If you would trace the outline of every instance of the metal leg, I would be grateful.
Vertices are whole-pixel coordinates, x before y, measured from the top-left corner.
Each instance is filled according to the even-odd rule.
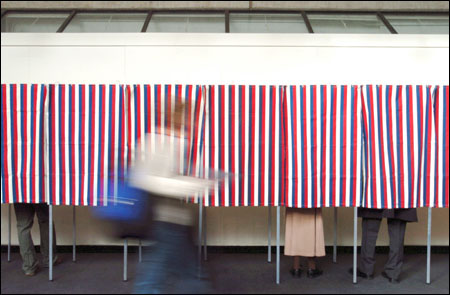
[[[334,235],[333,252],[333,262],[336,263],[337,263],[337,209],[335,206],[334,211]]]
[[[73,206],[73,262],[76,262],[76,214],[75,210],[76,206]]]
[[[203,227],[203,233],[204,251],[204,261],[207,261],[207,225],[206,210],[206,206],[204,209]]]
[[[268,262],[271,263],[271,207],[269,204],[268,209]]]
[[[198,263],[199,271],[201,266],[201,262],[202,240],[202,234],[203,212],[203,208],[202,203],[199,199],[199,218],[198,227],[199,225],[198,232]]]
[[[53,206],[51,205],[49,205],[49,281],[53,281]]]
[[[357,207],[354,207],[354,232],[353,259],[353,283],[356,284],[357,284]]]
[[[13,205],[9,204],[8,207],[8,262],[12,261],[11,260],[11,206]]]
[[[430,275],[431,257],[431,233],[432,213],[432,208],[428,208],[428,220],[427,239],[427,266],[426,283],[429,284],[431,283]]]
[[[128,242],[126,237],[124,240],[124,258],[123,275],[123,281],[127,281],[127,262],[128,246]]]
[[[276,252],[277,257],[276,274],[276,283],[279,284],[280,284],[280,206],[277,206],[277,244],[276,248],[277,248]]]
[[[142,262],[142,242],[140,238],[139,241],[139,263]]]

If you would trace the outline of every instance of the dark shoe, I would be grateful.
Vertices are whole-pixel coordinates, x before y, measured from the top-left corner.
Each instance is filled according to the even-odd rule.
[[[308,269],[307,273],[307,277],[310,278],[315,278],[320,276],[324,273],[323,272],[322,270],[314,269]]]
[[[301,276],[301,269],[292,269],[289,271],[293,277],[297,277],[300,278]]]
[[[390,283],[397,284],[399,283],[399,280],[398,279],[394,279],[388,276],[388,274],[384,271],[383,270],[382,275],[383,277],[389,280]]]
[[[363,272],[358,269],[357,270],[357,276],[363,278],[371,280],[373,279],[373,275],[367,275],[367,274]],[[353,275],[353,268],[350,268],[348,272],[352,275]]]

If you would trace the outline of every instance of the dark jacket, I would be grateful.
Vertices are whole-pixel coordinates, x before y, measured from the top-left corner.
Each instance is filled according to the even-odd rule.
[[[415,208],[411,209],[376,209],[358,208],[358,217],[366,218],[379,219],[386,218],[397,219],[402,220],[408,222],[417,222],[418,220],[417,216],[417,212]]]

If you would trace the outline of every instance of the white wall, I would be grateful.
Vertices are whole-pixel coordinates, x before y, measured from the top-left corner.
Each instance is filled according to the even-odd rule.
[[[106,34],[22,34],[1,33],[1,83],[131,83],[232,84],[367,84],[449,84],[449,35],[349,35],[307,34]],[[267,237],[267,208],[210,208],[208,212],[208,242],[212,245],[265,245]],[[115,244],[120,243],[105,235],[105,228],[95,224],[87,208],[78,208],[79,244]],[[432,241],[434,245],[449,245],[449,209],[435,209],[434,213]],[[71,244],[71,207],[56,207],[55,213],[59,244]],[[406,245],[426,245],[426,209],[419,209],[420,222],[409,226],[407,231]],[[343,208],[339,210],[339,245],[352,245],[352,209]],[[332,244],[332,209],[324,209],[326,242]],[[7,243],[7,206],[1,205],[1,244]],[[388,240],[385,223],[379,238],[380,244],[386,245]],[[13,222],[13,243],[17,243],[15,230]]]

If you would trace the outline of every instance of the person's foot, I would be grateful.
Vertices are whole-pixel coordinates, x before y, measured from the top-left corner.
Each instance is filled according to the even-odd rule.
[[[320,276],[324,273],[323,272],[322,270],[314,269],[308,269],[307,273],[307,277],[310,278],[315,278]]]
[[[373,279],[373,275],[368,275],[360,270],[361,269],[357,269],[357,276],[362,278],[369,279],[369,280]],[[351,268],[347,271],[352,275],[353,275],[353,268]]]
[[[290,273],[293,277],[297,277],[300,278],[301,276],[301,269],[292,269],[289,271]]]
[[[388,279],[389,282],[394,284],[398,284],[399,282],[399,280],[397,279],[392,278],[384,271],[383,270],[382,275],[383,277],[387,279]]]
[[[55,256],[53,260],[53,266],[60,264],[62,260],[57,256]],[[49,266],[48,260],[47,262],[44,262],[43,264],[45,268],[48,268]]]
[[[38,267],[35,268],[31,270],[28,270],[24,271],[24,272],[26,276],[30,276],[30,277],[35,275],[37,273],[38,269]]]

